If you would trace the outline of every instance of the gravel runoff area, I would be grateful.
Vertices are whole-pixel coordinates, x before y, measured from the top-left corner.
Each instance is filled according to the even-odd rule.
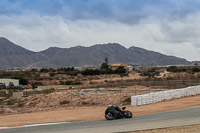
[[[143,131],[129,132],[130,133],[200,133],[200,125],[191,125],[187,126],[175,127],[169,128],[159,129],[155,129]]]
[[[93,120],[104,119],[104,115],[105,109],[108,107],[102,106],[90,106],[86,107],[75,107],[61,108],[48,111],[44,112],[27,113],[21,114],[5,115],[1,115],[0,118],[0,127],[18,126],[23,125],[33,124],[46,123],[54,122],[75,121],[84,121]],[[126,106],[128,110],[132,111],[133,115],[139,115],[153,113],[169,111],[188,108],[195,107],[199,107],[200,105],[200,95],[196,95],[198,96],[187,97],[173,100],[161,102],[149,105],[141,106],[129,106],[131,105]]]

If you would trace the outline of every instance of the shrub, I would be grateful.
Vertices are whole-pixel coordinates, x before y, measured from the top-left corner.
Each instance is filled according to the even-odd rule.
[[[126,69],[122,66],[118,67],[114,72],[114,73],[119,74],[126,73]]]
[[[60,81],[60,85],[80,85],[83,84],[79,81],[72,81],[68,80],[70,81]]]
[[[56,76],[55,75],[55,74],[56,73],[52,72],[48,74],[52,77]]]
[[[192,70],[192,72],[200,72],[200,69],[197,67],[193,67]]]
[[[92,70],[94,69],[87,69],[83,71],[82,70],[82,75],[100,75],[101,73],[102,72],[98,69]]]
[[[167,68],[167,71],[170,72],[178,72],[179,71],[177,67],[175,66],[171,66]]]
[[[19,84],[26,85],[28,84],[28,80],[25,78],[21,76],[16,76],[11,79],[19,79]]]
[[[7,101],[7,105],[14,105],[16,101],[17,100],[11,99]]]
[[[19,102],[18,103],[18,107],[22,107],[26,104],[25,103],[21,101]]]
[[[75,81],[70,84],[72,85],[81,85],[83,84],[79,81]]]
[[[38,72],[38,70],[36,69],[31,69],[31,72]]]
[[[60,100],[60,105],[67,104],[71,103],[70,102],[69,100],[62,100],[61,102]]]
[[[106,63],[102,63],[101,66],[101,70],[105,70],[109,69],[109,65]]]
[[[82,105],[87,105],[91,104],[87,101],[82,101],[82,103],[81,101]]]
[[[39,82],[34,82],[31,84],[33,89],[37,88],[38,86],[42,86],[43,84],[44,83],[37,81]]]
[[[127,103],[131,103],[131,97],[127,97],[123,102]]]
[[[64,85],[65,84],[66,85],[70,85],[74,82],[72,81],[65,81]]]
[[[144,76],[148,76],[149,78],[153,77],[152,78],[161,74],[159,73],[161,72],[155,71],[150,70],[146,72],[143,72],[139,75]]]
[[[45,68],[43,68],[39,71],[42,72],[46,73],[49,72],[49,69]]]

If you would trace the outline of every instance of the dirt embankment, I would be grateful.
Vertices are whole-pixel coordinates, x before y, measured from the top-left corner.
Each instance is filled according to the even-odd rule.
[[[131,100],[131,96],[136,95],[150,93],[148,92],[160,91],[164,90],[164,89],[157,87],[153,87],[151,88],[143,86],[127,86],[129,87],[118,88],[120,87],[101,88],[95,89],[97,88],[83,89],[75,89],[71,90],[67,89],[68,90],[58,89],[53,91],[53,92],[45,94],[32,94],[28,96],[17,99],[10,98],[8,99],[0,100],[0,115],[9,115],[14,114],[29,113],[45,111],[58,109],[59,108],[68,108],[72,106],[74,107],[87,106],[104,106],[110,104],[120,105],[120,103],[124,105],[130,104]]]
[[[31,113],[17,114],[0,116],[0,127],[13,126],[18,126],[28,124],[46,123],[51,122],[72,121],[86,121],[91,120],[104,119],[104,112],[106,108],[105,106],[91,106],[87,107],[73,107],[61,108],[47,111]],[[151,113],[162,112],[180,109],[195,107],[199,107],[200,105],[200,95],[197,96],[187,97],[179,99],[168,101],[158,103],[150,105],[142,106],[127,106],[127,109],[133,112],[133,115],[139,115]]]

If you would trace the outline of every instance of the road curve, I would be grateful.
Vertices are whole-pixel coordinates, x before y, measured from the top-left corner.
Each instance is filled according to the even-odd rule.
[[[0,132],[3,133],[56,133],[100,133],[105,132],[103,133],[120,132],[135,131],[140,130],[144,130],[158,128],[164,128],[168,127],[179,126],[195,124],[200,124],[200,107],[197,107],[193,108],[181,110],[166,112],[151,114],[134,116],[133,118],[129,119],[120,119],[111,121],[103,120],[96,120],[94,121],[80,122],[64,123],[52,125],[44,125],[29,127],[14,128],[8,129],[1,129]]]

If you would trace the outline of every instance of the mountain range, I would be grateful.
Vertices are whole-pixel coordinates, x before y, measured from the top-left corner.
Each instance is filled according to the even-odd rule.
[[[123,63],[135,65],[189,65],[193,62],[190,62],[185,59],[172,56],[165,55],[158,52],[151,51],[136,47],[133,46],[129,48],[126,48],[121,45],[117,43],[99,44],[88,47],[78,46],[77,47],[65,48],[51,47],[43,51],[38,52],[34,52],[26,49],[13,43],[4,37],[0,37],[0,69],[19,68],[39,68],[48,67],[56,68],[60,67],[77,66],[100,66],[104,62],[104,58],[107,57],[109,64],[116,63]]]

